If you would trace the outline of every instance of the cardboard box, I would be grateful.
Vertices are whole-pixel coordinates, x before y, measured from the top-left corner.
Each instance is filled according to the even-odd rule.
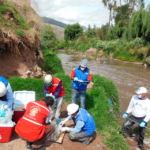
[[[29,102],[34,101],[35,101],[35,92],[33,91],[15,91],[14,94],[14,102],[13,107],[14,113],[13,120],[16,124],[20,118],[24,115],[25,111],[26,110],[21,109],[17,109],[20,107],[24,105],[25,107]]]

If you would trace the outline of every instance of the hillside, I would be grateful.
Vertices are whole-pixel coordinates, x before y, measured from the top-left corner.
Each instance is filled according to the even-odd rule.
[[[63,28],[66,28],[67,24],[61,22],[53,19],[51,18],[44,17],[40,17],[43,22],[46,23],[52,24]],[[82,26],[84,31],[86,31],[88,29],[84,26]]]
[[[52,27],[54,32],[56,36],[59,40],[64,40],[64,28],[54,25],[51,24],[51,28]]]
[[[22,5],[22,3],[16,3],[10,2],[3,0],[4,1],[0,1],[0,52],[0,69],[1,67],[0,74],[3,76],[7,78],[13,75],[17,75],[21,76],[30,68],[31,68],[37,64],[36,54],[37,50],[41,55],[40,48],[40,40],[39,36],[40,20],[39,16],[36,13],[30,6],[26,5]]]

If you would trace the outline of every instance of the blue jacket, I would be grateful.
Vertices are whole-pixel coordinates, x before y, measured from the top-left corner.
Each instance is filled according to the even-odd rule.
[[[87,81],[89,73],[90,73],[90,69],[88,67],[87,69],[83,71],[79,69],[79,66],[77,66],[75,70],[75,77],[76,77],[80,80]],[[73,80],[72,87],[73,88],[77,90],[86,90],[87,88],[87,83],[85,86],[82,82],[74,81]]]
[[[77,123],[78,120],[79,122],[79,120],[84,122],[84,126],[82,128],[81,132],[85,132],[86,134],[90,135],[94,134],[96,127],[93,117],[88,113],[89,112],[82,108],[79,108],[79,112],[76,117],[75,119],[75,123]]]
[[[14,101],[13,94],[11,87],[9,83],[4,77],[0,76],[0,81],[4,83],[6,87],[7,92],[6,90],[6,95],[5,95],[2,97],[0,97],[0,100],[5,101],[7,101],[7,105],[4,105],[4,108],[7,108],[5,109],[10,108],[12,107],[13,99]]]

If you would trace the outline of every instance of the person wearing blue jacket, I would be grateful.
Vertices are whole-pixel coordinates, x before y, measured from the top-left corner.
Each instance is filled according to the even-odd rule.
[[[92,75],[91,70],[87,67],[88,65],[88,61],[85,59],[81,61],[80,65],[73,69],[72,73],[71,73],[70,77],[73,81],[72,86],[73,90],[72,91],[72,103],[78,104],[77,103],[78,97],[80,101],[80,107],[85,109],[85,102],[86,94],[87,84],[90,83],[92,79]]]
[[[10,84],[4,77],[0,76],[0,99],[1,101],[5,101],[6,103],[0,111],[0,117],[5,117],[6,113],[6,110],[11,109],[12,109],[12,104],[14,100],[13,95],[12,89]]]
[[[69,104],[67,107],[67,111],[69,116],[63,121],[59,124],[63,126],[65,123],[67,121],[72,118],[73,119],[75,123],[75,127],[73,128],[66,127],[62,127],[61,131],[63,132],[68,131],[66,132],[70,132],[69,135],[68,134],[70,140],[82,142],[83,145],[88,145],[93,138],[93,135],[95,132],[96,127],[95,122],[93,118],[89,113],[88,111],[82,108],[79,108],[79,105],[75,104]]]

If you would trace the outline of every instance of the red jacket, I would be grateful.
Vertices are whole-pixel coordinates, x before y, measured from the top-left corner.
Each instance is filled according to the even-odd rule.
[[[47,126],[45,125],[45,121],[48,116],[50,112],[50,110],[48,106],[41,100],[42,101],[34,102],[29,102],[26,109],[25,114],[20,119],[17,124],[15,128],[15,130],[18,134],[19,135],[24,138],[31,141],[35,141],[43,137],[44,134],[46,130]]]
[[[45,88],[48,90],[48,94],[52,93],[54,95],[56,91],[60,81],[61,82],[63,81],[55,77],[53,77],[52,85]],[[62,83],[61,91],[57,97],[61,97],[65,95],[64,87]]]

